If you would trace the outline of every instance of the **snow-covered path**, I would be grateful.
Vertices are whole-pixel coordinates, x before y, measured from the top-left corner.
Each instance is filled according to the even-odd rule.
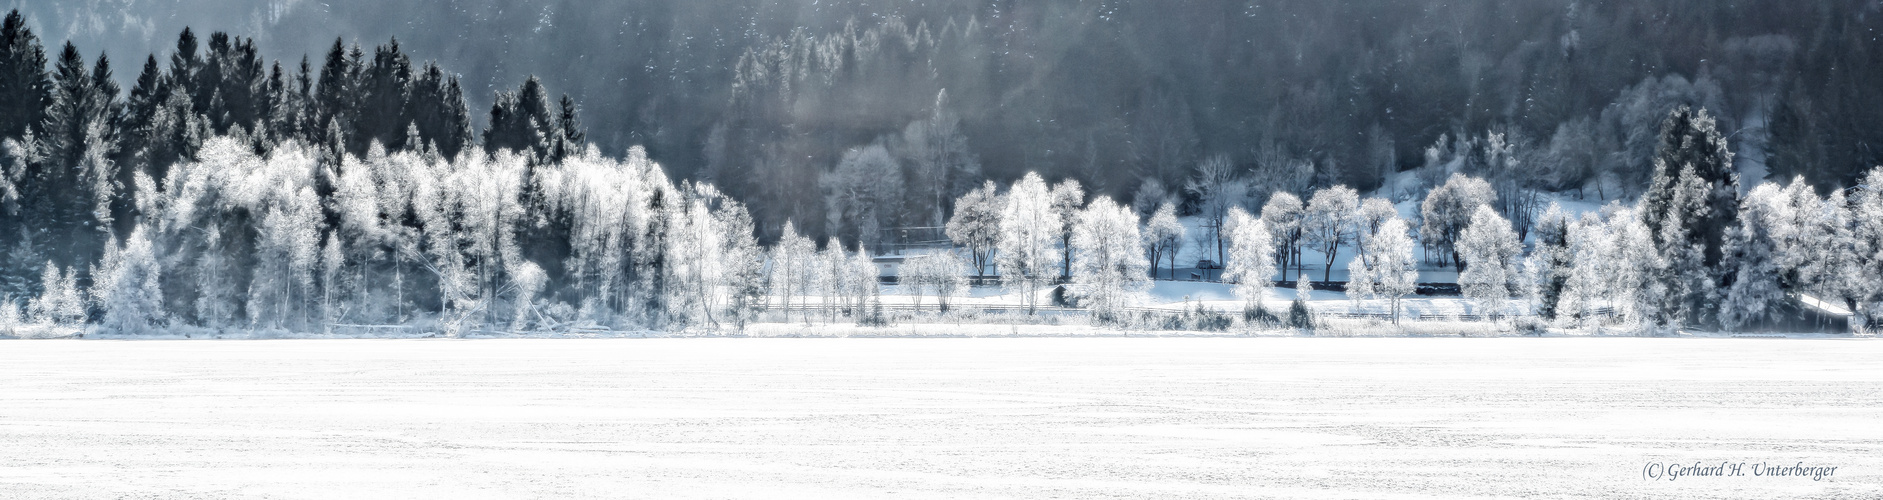
[[[1016,339],[800,339],[53,341],[0,341],[0,497],[518,498],[523,497],[758,498],[1154,497],[1877,497],[1883,491],[1883,341],[1572,338],[1447,339],[1020,338]],[[1643,480],[1645,463],[1723,461],[1838,466],[1829,479],[1752,477]]]

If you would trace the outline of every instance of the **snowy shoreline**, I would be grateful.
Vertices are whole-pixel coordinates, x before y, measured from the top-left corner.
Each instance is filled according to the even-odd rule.
[[[1827,340],[1869,340],[1877,337],[1814,332],[1739,334],[1711,332],[1686,332],[1672,336],[1653,336],[1551,332],[1543,335],[1508,333],[1486,335],[1410,333],[1367,333],[1340,335],[1319,335],[1283,330],[1236,332],[1125,330],[1075,325],[1022,325],[925,323],[878,327],[839,325],[754,324],[748,332],[610,332],[571,334],[553,333],[476,333],[455,337],[432,332],[398,335],[373,336],[275,331],[200,332],[130,335],[91,332],[45,333],[12,336],[0,335],[0,340],[432,340],[584,340],[607,339],[889,339],[1060,338],[1221,338],[1284,339],[1428,338],[1437,339],[1462,338],[1562,339],[1569,338],[1602,339],[1626,338],[1655,339]]]

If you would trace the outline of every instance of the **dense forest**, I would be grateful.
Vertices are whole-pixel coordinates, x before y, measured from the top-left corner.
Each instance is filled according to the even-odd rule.
[[[866,302],[868,249],[898,243],[895,228],[929,228],[968,249],[973,263],[932,262],[937,280],[993,264],[1030,291],[1054,282],[1103,278],[1112,292],[1141,285],[1147,257],[1107,253],[1143,241],[1150,261],[1174,257],[1176,216],[1199,218],[1201,246],[1246,277],[1293,262],[1300,277],[1302,247],[1327,256],[1323,280],[1343,247],[1369,258],[1371,236],[1422,243],[1431,262],[1461,270],[1501,301],[1555,271],[1522,269],[1526,241],[1533,257],[1570,246],[1572,220],[1543,208],[1542,194],[1621,201],[1590,222],[1611,256],[1661,277],[1632,284],[1586,283],[1579,290],[1650,290],[1601,303],[1663,301],[1634,316],[1659,325],[1731,323],[1703,312],[1728,301],[1735,287],[1780,283],[1852,304],[1870,302],[1861,282],[1830,279],[1877,260],[1862,252],[1872,229],[1850,215],[1874,209],[1867,189],[1883,110],[1864,83],[1880,72],[1870,2],[1228,3],[1176,8],[1146,2],[444,4],[398,6],[276,2],[248,18],[255,37],[185,27],[153,36],[159,7],[77,3],[11,12],[0,27],[0,296],[44,319],[312,329],[326,323],[404,323],[418,316],[452,324],[448,330],[567,321],[664,327],[744,322],[773,294]],[[1851,255],[1840,267],[1804,267],[1808,234],[1830,234]],[[1746,253],[1797,260],[1741,279]],[[1419,202],[1417,221],[1397,221],[1395,203]],[[384,42],[349,40],[344,34],[390,32]],[[1759,202],[1783,213],[1741,220]],[[1779,301],[1779,285],[1743,293]],[[310,48],[308,30],[338,25]],[[1761,177],[1790,184],[1760,192]]]
[[[291,77],[302,54],[312,54],[316,78],[335,37],[368,46],[353,62],[363,67],[378,60],[370,46],[396,39],[414,58],[439,60],[456,77],[475,124],[497,128],[486,111],[533,74],[542,79],[550,105],[566,92],[583,111],[589,139],[613,156],[639,144],[675,178],[710,180],[752,207],[764,242],[775,240],[786,218],[821,237],[837,211],[825,195],[846,185],[845,159],[875,145],[888,155],[858,154],[850,174],[880,168],[902,182],[882,189],[929,193],[866,215],[878,226],[938,226],[949,201],[988,178],[1007,183],[1027,172],[1078,180],[1091,191],[1129,200],[1143,187],[1193,199],[1182,187],[1197,163],[1218,157],[1265,180],[1259,191],[1294,191],[1341,184],[1372,191],[1388,173],[1417,168],[1478,146],[1489,132],[1500,133],[1524,162],[1525,183],[1606,198],[1637,195],[1647,187],[1654,126],[1678,103],[1708,109],[1735,145],[1737,160],[1753,179],[1801,176],[1824,188],[1853,185],[1860,172],[1883,161],[1883,97],[1866,89],[1883,74],[1879,3],[1859,0],[1651,1],[1214,1],[1183,4],[1138,0],[925,2],[854,0],[623,1],[275,2],[93,0],[25,8],[37,32],[133,63],[146,52],[165,58],[183,26],[258,37],[257,54],[282,60]],[[400,134],[404,120],[361,126],[381,139]]]

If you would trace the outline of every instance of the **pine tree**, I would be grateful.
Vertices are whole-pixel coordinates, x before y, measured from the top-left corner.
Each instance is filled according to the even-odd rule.
[[[225,99],[223,86],[225,74],[232,50],[227,32],[212,32],[208,39],[206,50],[199,67],[193,74],[189,85],[193,107],[209,118],[210,125],[219,133],[226,133],[230,116],[225,102],[218,97]]]
[[[372,63],[362,69],[358,84],[353,133],[348,140],[348,151],[356,155],[363,154],[370,143],[377,141],[391,151],[409,150],[422,146],[406,144],[405,131],[415,120],[408,105],[408,97],[412,84],[412,68],[408,57],[403,54],[396,38],[387,44],[375,48]]]
[[[1670,267],[1662,274],[1663,286],[1675,294],[1659,313],[1666,321],[1692,324],[1712,320],[1711,315],[1703,315],[1713,290],[1723,285],[1730,287],[1731,270],[1720,268],[1726,232],[1738,223],[1738,175],[1732,164],[1733,155],[1707,112],[1682,106],[1676,109],[1663,121],[1653,163],[1655,171],[1649,188],[1640,202],[1641,217],[1660,252],[1669,259]]]
[[[9,12],[0,28],[0,139],[20,139],[41,122],[45,110],[52,102],[52,84],[46,72],[47,58],[37,37],[27,25],[24,17],[17,9]]]
[[[557,136],[554,117],[550,115],[546,99],[546,93],[538,79],[532,76],[515,92],[499,92],[494,100],[483,136],[484,148],[492,152],[502,149],[528,153],[534,163],[540,163],[548,157],[550,139]]]
[[[186,99],[192,99],[191,108],[201,109],[193,100],[198,80],[197,74],[202,69],[204,62],[197,52],[198,48],[197,38],[190,28],[186,27],[179,35],[175,48],[170,58],[169,80],[174,85],[170,91],[183,94]]]
[[[48,232],[49,240],[62,244],[52,256],[63,265],[81,269],[91,265],[111,228],[111,202],[118,194],[114,186],[119,174],[109,160],[112,145],[108,134],[116,118],[115,83],[110,83],[108,63],[100,65],[107,79],[101,82],[92,78],[75,46],[68,43],[61,52],[56,71],[54,102],[48,109],[38,149],[46,156],[36,165],[29,165],[22,192],[22,219],[28,225]]]
[[[586,142],[586,136],[577,113],[576,104],[569,95],[563,94],[558,104],[559,111],[555,123],[556,128],[553,137],[549,155],[551,162],[560,162],[569,155],[577,154]]]
[[[1558,204],[1552,202],[1536,222],[1533,255],[1541,269],[1539,297],[1537,314],[1547,320],[1555,321],[1560,313],[1561,298],[1570,276],[1571,261],[1569,234],[1571,220]]]
[[[54,72],[54,89],[52,105],[48,109],[43,132],[37,136],[44,144],[48,163],[58,169],[69,169],[75,166],[84,153],[86,131],[96,115],[92,108],[97,103],[93,91],[93,83],[86,70],[83,59],[74,45],[67,43],[59,55]],[[47,180],[57,182],[57,178]]]
[[[474,146],[474,135],[471,122],[470,112],[457,77],[452,75],[447,81],[442,99],[443,112],[440,118],[440,126],[434,139],[439,149],[440,153],[448,157],[455,157],[462,151]]]
[[[119,128],[118,155],[115,159],[127,176],[140,172],[149,173],[151,169],[145,163],[149,155],[148,150],[157,139],[152,136],[158,111],[167,97],[164,93],[167,84],[154,55],[148,56],[142,70],[134,83],[123,107],[123,118]]]
[[[354,118],[350,113],[355,109],[359,91],[356,79],[359,69],[348,56],[342,39],[336,38],[324,59],[313,101],[314,112],[312,116],[320,134],[317,142],[326,143],[334,140],[329,124],[337,124],[344,127],[352,123]]]

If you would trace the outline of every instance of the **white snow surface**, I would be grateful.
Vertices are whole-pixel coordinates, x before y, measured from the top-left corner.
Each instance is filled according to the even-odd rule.
[[[823,339],[4,341],[0,352],[0,498],[524,498],[559,497],[720,498],[1877,498],[1883,488],[1883,343],[1858,340],[1559,338],[1534,339],[1088,338]],[[1838,467],[1832,477],[1689,477],[1671,481],[1642,478],[1647,463],[1713,464],[1721,461]]]

